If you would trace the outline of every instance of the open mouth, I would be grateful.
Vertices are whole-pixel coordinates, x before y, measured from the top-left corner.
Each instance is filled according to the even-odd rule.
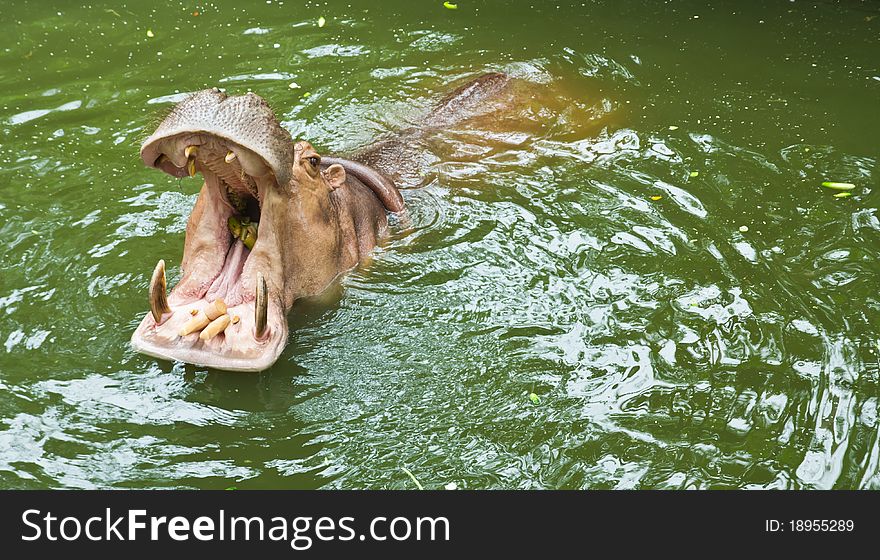
[[[153,274],[150,287],[150,311],[131,337],[136,350],[156,357],[233,371],[258,371],[266,369],[276,361],[286,342],[287,326],[285,314],[277,294],[280,284],[276,268],[281,259],[269,206],[279,204],[277,180],[270,164],[253,150],[226,138],[202,131],[181,133],[145,143],[142,156],[148,164],[178,177],[202,174],[206,181],[187,225],[183,264],[184,274],[177,286],[166,296],[164,261],[160,261]]]

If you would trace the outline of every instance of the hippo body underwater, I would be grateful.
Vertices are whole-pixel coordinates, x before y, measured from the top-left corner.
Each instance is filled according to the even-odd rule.
[[[340,275],[367,257],[388,231],[387,212],[405,212],[404,203],[394,181],[413,186],[422,180],[430,162],[423,139],[435,131],[496,110],[512,100],[512,80],[505,74],[488,73],[448,93],[416,126],[386,137],[346,158],[321,157],[307,141],[294,142],[264,100],[255,94],[228,96],[216,88],[195,93],[177,104],[140,148],[144,163],[180,178],[201,172],[205,179],[187,224],[181,280],[166,296],[164,260],[157,263],[150,284],[150,310],[132,335],[132,345],[138,351],[155,357],[231,371],[263,371],[275,363],[288,340],[287,314],[297,299],[320,294]]]

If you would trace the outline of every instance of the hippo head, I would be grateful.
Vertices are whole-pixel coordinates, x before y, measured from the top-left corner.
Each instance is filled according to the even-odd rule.
[[[276,361],[288,340],[287,313],[296,298],[320,292],[339,272],[342,247],[331,192],[346,182],[346,171],[340,164],[327,165],[307,142],[294,143],[265,101],[257,95],[228,96],[216,89],[195,93],[178,104],[143,144],[140,153],[145,164],[180,178],[202,173],[205,181],[187,224],[182,267],[183,275],[176,287],[166,296],[164,261],[156,265],[150,285],[150,310],[132,336],[134,349],[149,355],[227,370],[256,371],[266,369]]]

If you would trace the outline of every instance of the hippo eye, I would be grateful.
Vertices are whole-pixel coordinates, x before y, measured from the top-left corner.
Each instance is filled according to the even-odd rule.
[[[320,158],[317,156],[313,156],[308,158],[312,166],[317,167],[319,167],[318,166],[320,162]]]

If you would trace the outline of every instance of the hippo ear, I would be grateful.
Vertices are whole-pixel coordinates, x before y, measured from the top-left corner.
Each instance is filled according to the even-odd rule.
[[[332,191],[340,187],[345,183],[346,177],[346,172],[343,166],[339,164],[334,164],[322,171],[322,175]]]

